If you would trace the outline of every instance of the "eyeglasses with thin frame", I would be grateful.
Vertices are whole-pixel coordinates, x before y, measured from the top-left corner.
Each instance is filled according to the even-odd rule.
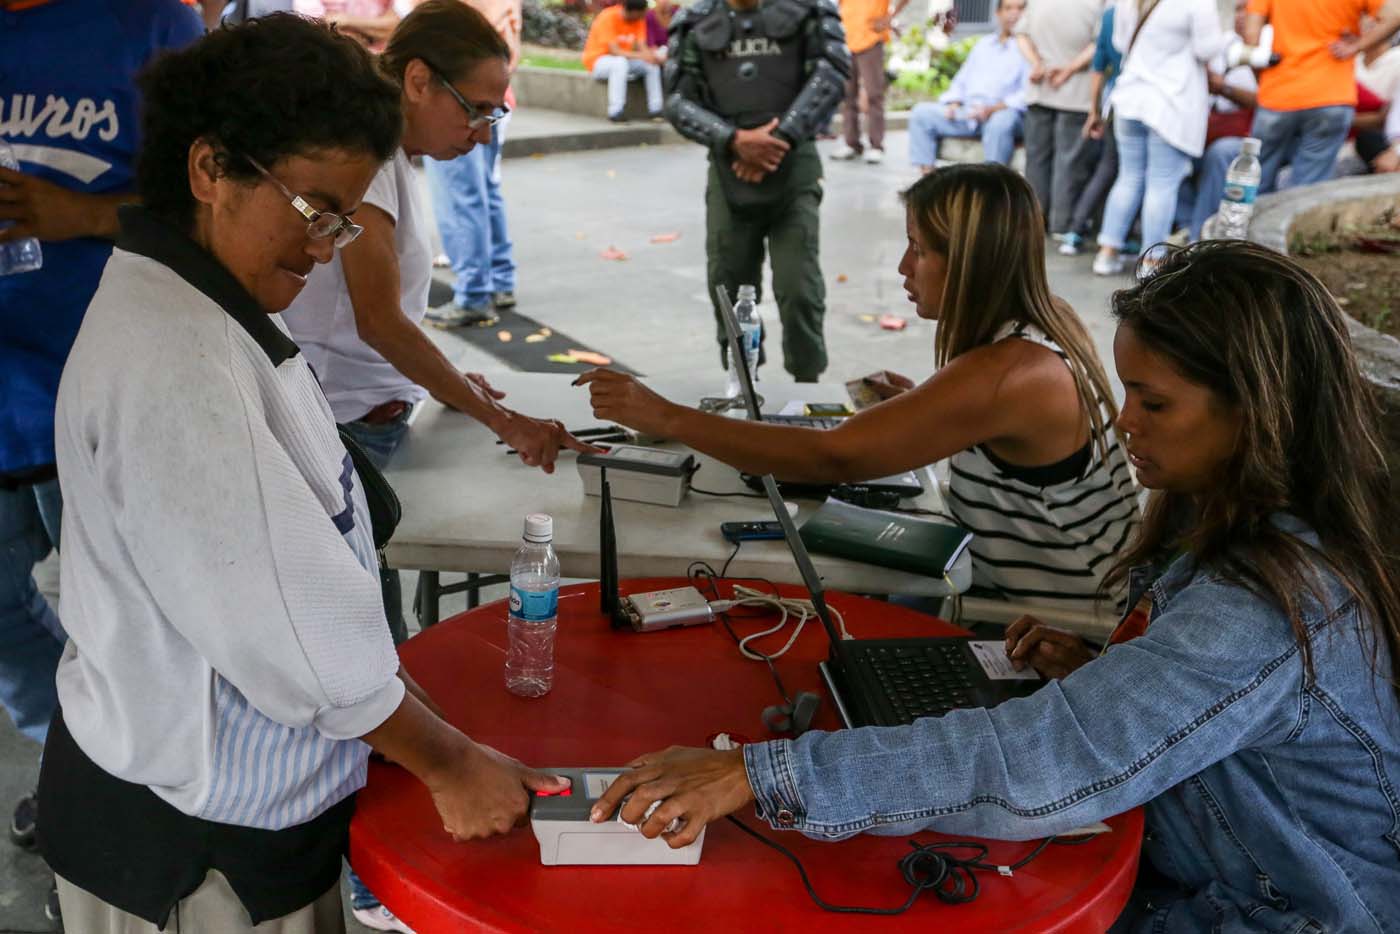
[[[510,112],[509,107],[503,104],[491,113],[484,114],[465,99],[462,95],[451,83],[442,72],[432,65],[425,62],[428,68],[436,78],[446,89],[458,104],[468,115],[468,126],[472,129],[483,127],[494,127],[508,116]]]
[[[251,156],[244,156],[247,160],[260,174],[274,185],[289,200],[291,204],[307,221],[307,236],[316,240],[333,239],[335,248],[343,248],[356,239],[363,231],[362,227],[352,222],[347,216],[315,209],[301,196],[291,191]]]

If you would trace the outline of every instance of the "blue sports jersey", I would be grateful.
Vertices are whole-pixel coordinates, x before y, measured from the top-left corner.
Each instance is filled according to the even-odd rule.
[[[197,14],[178,0],[50,0],[35,6],[0,5],[0,135],[14,147],[22,171],[77,191],[94,194],[132,190],[139,135],[139,94],[133,78],[158,51],[191,43],[204,32]],[[44,264],[41,270],[0,277],[0,477],[23,475],[54,462],[53,421],[55,401],[62,368],[112,248],[110,241],[85,238],[42,243]]]

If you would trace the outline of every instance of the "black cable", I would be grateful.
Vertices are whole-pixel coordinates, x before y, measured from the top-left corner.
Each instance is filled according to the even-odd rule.
[[[696,494],[719,497],[752,498],[764,499],[767,497],[763,494],[738,491],[732,492],[720,492],[701,489],[692,485],[689,490]]]
[[[720,492],[701,489],[691,485],[690,491],[702,495],[721,497],[746,498],[766,498],[764,494],[753,492],[736,491],[732,492]],[[697,462],[690,472],[688,478],[693,484],[694,477],[698,474],[701,465]]]
[[[727,572],[732,562],[737,555],[742,546],[743,540],[735,541],[733,550],[725,561],[718,576],[722,579],[727,578]]]
[[[980,893],[980,884],[975,871],[1003,872],[1003,866],[983,862],[989,851],[984,844],[969,842],[953,842],[926,844],[907,840],[913,851],[899,860],[898,867],[902,877],[914,889],[902,905],[890,908],[838,905],[825,901],[815,890],[800,859],[783,845],[761,834],[732,815],[728,820],[745,833],[778,852],[793,863],[809,896],[818,907],[833,913],[891,916],[902,914],[911,908],[923,892],[930,891],[944,904],[963,904],[973,901]],[[1043,840],[1026,856],[1004,868],[1010,873],[1022,868],[1038,856],[1053,842],[1078,843],[1082,840],[1062,841],[1055,836]],[[970,850],[976,854],[969,859],[951,855],[950,850]]]

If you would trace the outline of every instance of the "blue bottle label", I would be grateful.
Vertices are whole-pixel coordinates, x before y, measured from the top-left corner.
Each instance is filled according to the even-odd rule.
[[[557,615],[558,587],[543,592],[525,591],[513,586],[510,590],[509,604],[510,612],[515,617],[534,622],[550,620]]]
[[[1223,193],[1224,200],[1234,203],[1245,205],[1254,205],[1257,195],[1258,185],[1227,184]]]

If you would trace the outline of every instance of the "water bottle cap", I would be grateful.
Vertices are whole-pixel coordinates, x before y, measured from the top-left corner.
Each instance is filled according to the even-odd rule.
[[[1242,153],[1257,156],[1261,150],[1261,141],[1256,138],[1248,137],[1243,140],[1241,149]]]
[[[546,514],[530,514],[525,517],[524,526],[524,540],[533,543],[547,543],[552,541],[553,520],[551,516]]]
[[[738,289],[738,300],[744,300],[745,298],[752,299],[756,299],[757,291],[755,286],[751,285],[740,285]]]

